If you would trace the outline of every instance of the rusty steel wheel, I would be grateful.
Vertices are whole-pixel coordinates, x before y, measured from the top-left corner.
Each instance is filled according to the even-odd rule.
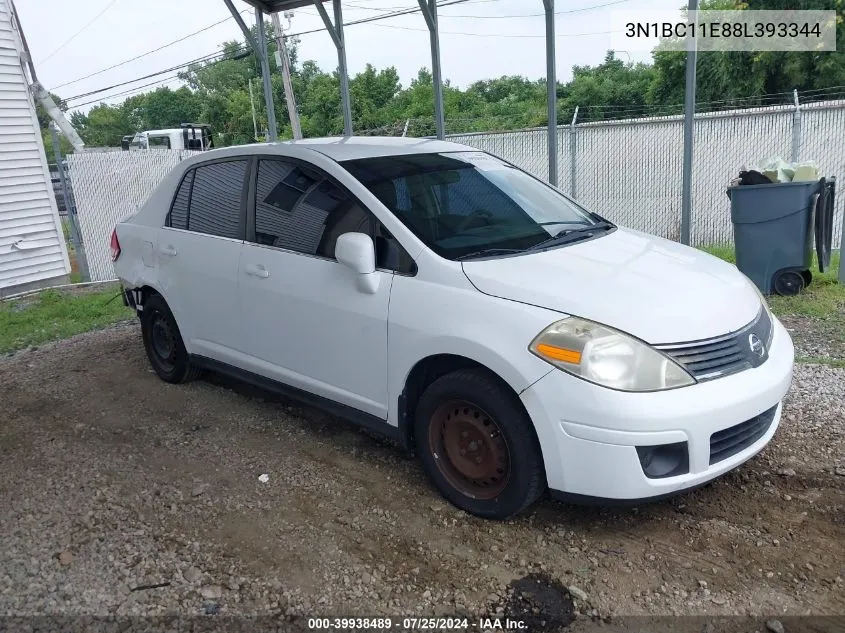
[[[148,297],[143,305],[143,310],[140,314],[141,322],[142,336],[150,364],[158,376],[163,380],[173,383],[179,383],[192,380],[199,376],[200,368],[193,364],[186,349],[174,317],[168,305],[161,296],[154,294]]]
[[[481,408],[465,400],[449,400],[436,409],[429,424],[428,439],[431,452],[441,473],[456,490],[469,497],[476,499],[494,499],[502,493],[509,481],[511,461],[507,441],[496,421]]]

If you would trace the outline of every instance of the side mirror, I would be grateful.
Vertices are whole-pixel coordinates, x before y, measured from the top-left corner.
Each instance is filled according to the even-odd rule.
[[[344,265],[357,274],[357,286],[360,291],[373,294],[378,290],[380,275],[375,266],[375,248],[372,238],[364,233],[350,232],[340,235],[337,239],[335,249],[335,256],[338,262]]]

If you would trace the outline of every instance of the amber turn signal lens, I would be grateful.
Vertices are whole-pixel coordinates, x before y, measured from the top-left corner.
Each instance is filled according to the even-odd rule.
[[[537,352],[551,360],[552,360],[574,364],[579,364],[581,360],[581,352],[562,348],[542,343],[540,343],[535,348]]]

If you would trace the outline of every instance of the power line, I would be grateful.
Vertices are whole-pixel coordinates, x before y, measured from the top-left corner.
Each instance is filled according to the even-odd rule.
[[[110,0],[110,2],[93,18],[63,43],[38,63],[43,64],[51,58],[77,37],[89,27],[98,19],[110,8],[115,4],[117,0]]]
[[[72,106],[75,108],[79,108],[96,103],[101,103],[106,99],[110,99],[122,96],[129,96],[145,88],[159,84],[163,86],[166,84],[179,79],[178,74],[165,79],[161,79],[121,92],[78,104]]]
[[[439,14],[437,18],[455,18],[478,19],[500,19],[523,18],[544,17],[546,13],[534,13],[530,14],[498,15],[469,15],[447,14]],[[562,15],[583,12],[620,4],[631,1],[632,0],[612,0],[612,1],[597,5],[575,9],[563,10],[554,12],[554,15]],[[389,9],[385,8],[369,7],[361,5],[350,4],[349,6],[356,9],[374,11],[385,11]]]
[[[206,61],[211,57],[218,55],[220,53],[213,53],[182,64],[124,82],[116,84],[92,91],[73,96],[65,99],[66,102],[100,93],[118,87],[146,79],[191,65],[191,64]],[[406,9],[381,16],[376,16],[346,23],[345,26],[367,23],[420,11],[420,7]],[[448,0],[437,6],[448,6],[467,2],[470,0]],[[325,28],[315,29],[315,30],[291,34],[286,37],[293,37],[309,33],[325,31]],[[240,50],[248,49],[248,47],[241,46]]]
[[[232,19],[232,15],[173,41],[169,42],[149,51],[140,54],[110,66],[81,77],[66,82],[58,85],[50,89],[52,91],[84,80],[132,62],[186,40]],[[249,10],[242,10],[241,14],[249,13]]]
[[[447,31],[439,30],[440,34],[469,36],[482,37],[526,38],[545,38],[545,34],[524,34],[502,33],[477,33],[469,32]],[[602,31],[598,32],[572,33],[556,34],[555,38],[590,36],[611,34],[615,31]],[[377,27],[422,32],[429,32],[426,29],[396,25],[382,24],[372,24]]]
[[[61,88],[84,80],[132,62],[197,35],[232,19],[232,15],[180,38],[151,50],[89,74],[52,87],[50,91],[55,91]],[[344,24],[344,26],[348,26],[411,13],[420,11],[420,9],[411,7],[395,11],[391,13]],[[468,2],[477,2],[481,0],[451,0],[437,6],[446,6]],[[325,28],[311,30],[304,33],[313,33],[325,30]],[[293,37],[301,34],[290,34],[285,37]],[[241,14],[249,13],[249,10],[242,10]],[[484,1],[501,1],[499,0],[483,0]]]
[[[225,51],[209,54],[202,57],[191,60],[187,62],[133,79],[115,84],[102,88],[77,95],[64,99],[64,101],[71,101],[103,92],[170,72],[177,71],[196,63],[200,63],[204,61],[222,61],[239,58],[240,53],[245,53],[244,57],[251,54],[249,46],[240,46],[239,48],[229,51],[230,55]],[[223,56],[221,59],[214,60],[213,58]]]
[[[103,73],[159,51],[210,29],[231,19],[230,16],[164,45],[100,70],[56,86],[50,90],[53,91]],[[95,94],[145,79],[196,63],[204,61],[217,53],[207,55],[185,63],[179,66],[167,69],[129,81],[71,97],[64,101],[68,101]],[[343,26],[351,26],[373,22],[418,12],[419,8],[409,7],[372,17],[348,22]],[[536,38],[545,36],[543,35],[519,34],[485,34],[461,32],[440,31],[444,34],[450,34],[483,37]],[[590,10],[624,2],[630,0],[615,0],[605,4],[558,12],[567,13]],[[439,4],[438,7],[443,7],[472,2],[491,2],[500,0],[448,0]],[[558,34],[557,37],[575,37],[610,34],[610,30],[601,32],[570,34]],[[375,25],[380,27],[427,32],[427,30],[397,25]],[[296,33],[288,34],[287,38],[325,31],[324,27]]]
[[[367,18],[346,22],[342,25],[345,27],[363,24],[408,14],[417,13],[421,11],[420,7],[412,8],[399,10],[384,14]],[[437,4],[438,8],[450,6],[457,4],[463,4],[471,0],[448,0]],[[301,32],[287,35],[292,37],[325,31],[324,27]]]

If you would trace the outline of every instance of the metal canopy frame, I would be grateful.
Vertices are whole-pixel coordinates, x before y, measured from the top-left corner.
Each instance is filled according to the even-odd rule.
[[[333,22],[324,5],[328,0],[242,0],[255,9],[258,38],[253,38],[234,6],[232,0],[223,0],[235,19],[261,62],[265,99],[268,115],[268,135],[270,141],[277,141],[277,133],[262,15],[287,11],[312,5],[316,7],[337,50],[341,98],[344,122],[344,135],[351,136],[353,132],[346,53],[341,5],[342,0],[331,0],[333,7]],[[558,183],[557,75],[555,53],[555,0],[542,0],[545,13],[546,66],[548,121],[547,139],[548,157],[548,181],[556,187]],[[681,223],[681,241],[689,244],[691,179],[696,52],[694,47],[687,56],[685,103],[683,186],[683,205]],[[445,138],[445,129],[437,4],[437,0],[417,0],[430,34],[436,135],[439,140]],[[577,109],[570,126],[570,143],[575,143]],[[690,11],[698,7],[698,0],[688,0]]]
[[[312,5],[316,7],[337,50],[341,100],[344,122],[344,135],[351,136],[353,132],[346,53],[341,4],[342,0],[332,0],[334,21],[330,18],[324,5],[327,0],[242,0],[255,9],[258,41],[254,38],[234,6],[232,0],[223,0],[240,27],[261,63],[265,102],[268,114],[268,135],[270,141],[277,141],[277,134],[266,44],[263,27],[263,13],[272,14]],[[547,73],[549,182],[556,186],[558,181],[557,166],[557,91],[555,53],[554,0],[543,0],[546,25],[546,57]],[[432,65],[436,138],[445,139],[445,119],[444,115],[439,31],[437,11],[437,0],[417,0],[429,31]]]
[[[344,136],[352,136],[351,103],[350,99],[345,45],[341,4],[341,0],[332,0],[334,17],[333,24],[323,5],[325,0],[313,0],[313,1],[337,50],[338,58],[338,69],[340,84],[341,100],[344,122]]]

